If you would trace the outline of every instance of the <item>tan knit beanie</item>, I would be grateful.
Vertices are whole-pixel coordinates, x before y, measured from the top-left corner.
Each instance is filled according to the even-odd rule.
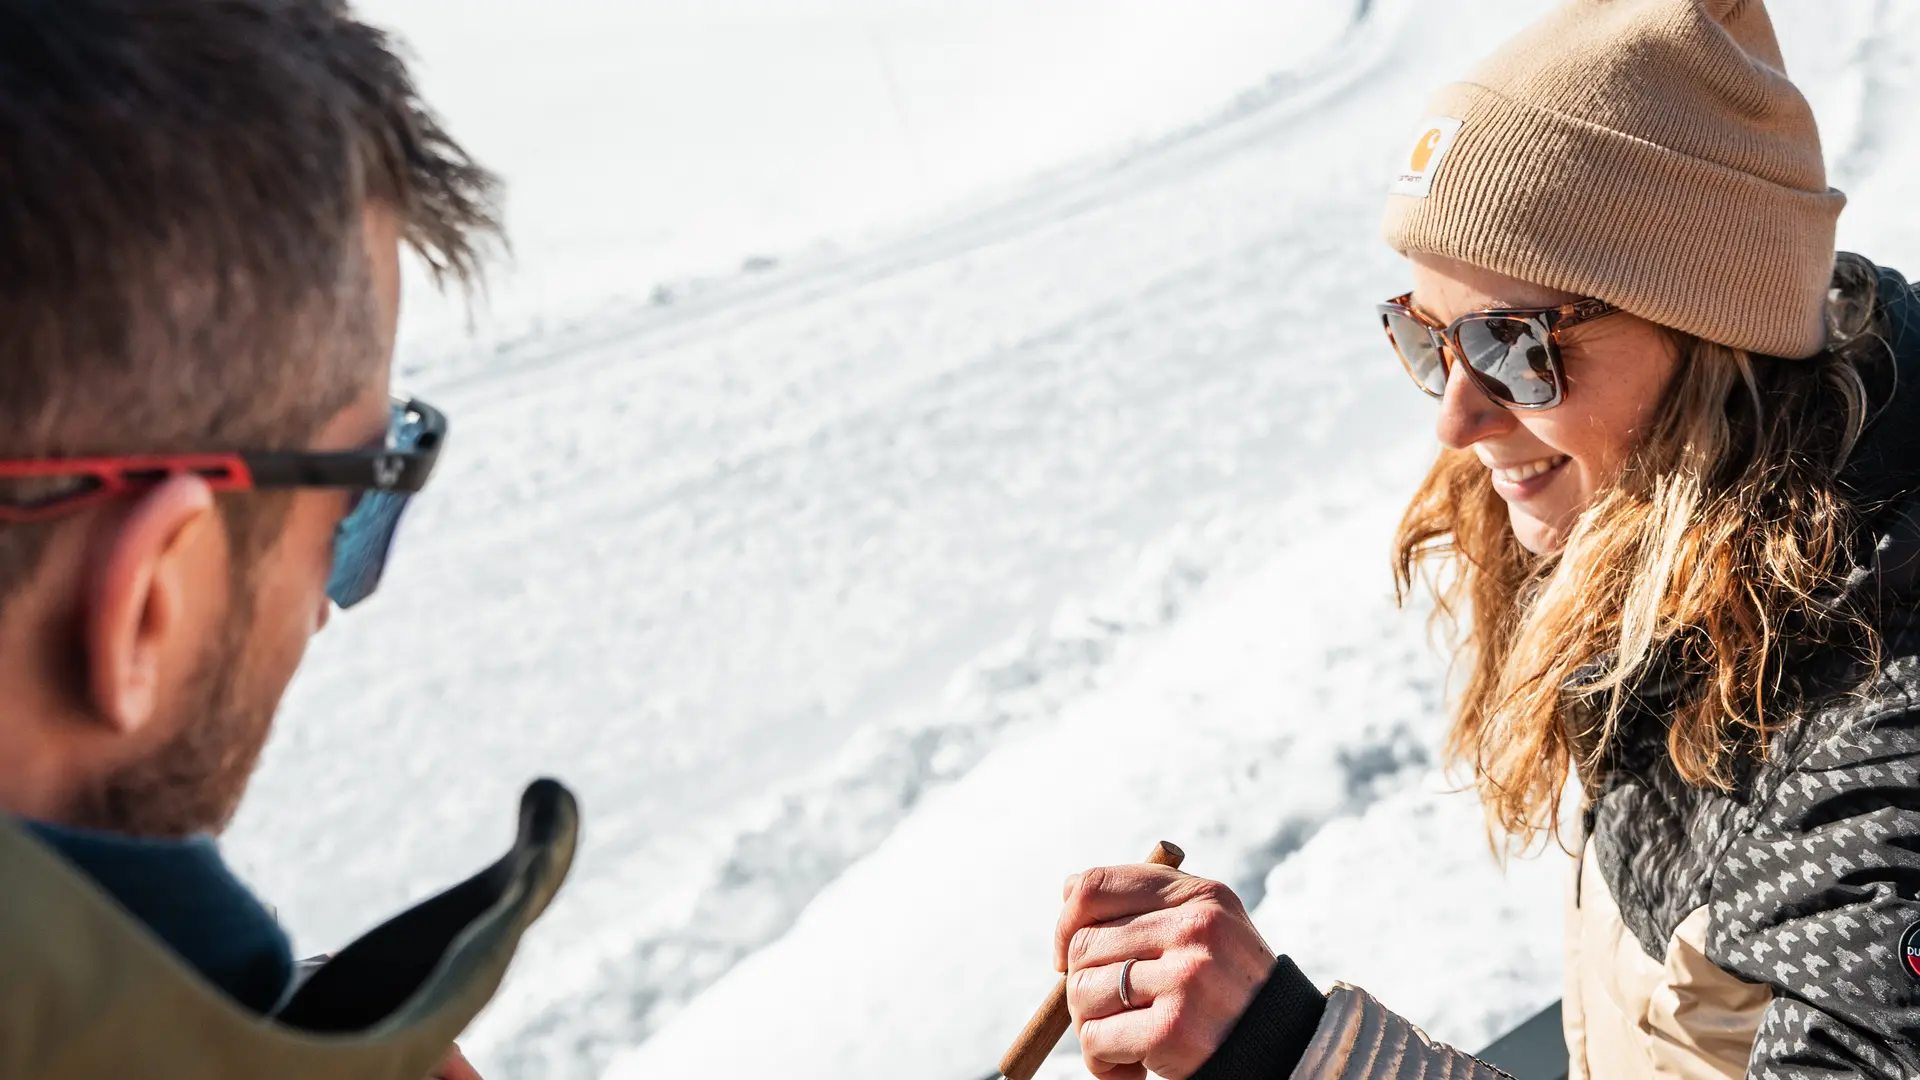
[[[1391,190],[1384,228],[1388,241],[1402,253],[1431,252],[1558,290],[1599,297],[1641,317],[1722,344],[1771,355],[1806,358],[1823,346],[1825,299],[1834,262],[1835,224],[1846,198],[1827,186],[1817,129],[1809,105],[1787,78],[1775,33],[1762,0],[1570,0],[1508,42],[1465,81],[1447,86],[1433,98]]]

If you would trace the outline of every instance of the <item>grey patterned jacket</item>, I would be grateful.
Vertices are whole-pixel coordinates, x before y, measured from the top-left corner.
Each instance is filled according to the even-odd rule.
[[[1664,712],[1673,687],[1647,688],[1586,808],[1583,847],[1569,874],[1565,1022],[1572,1077],[1920,1078],[1920,301],[1899,274],[1880,270],[1880,305],[1896,361],[1884,408],[1868,429],[1846,475],[1862,507],[1876,507],[1847,587],[1873,612],[1882,638],[1883,666],[1873,674],[1831,649],[1800,657],[1791,673],[1806,704],[1761,761],[1749,763],[1731,793],[1693,787],[1680,780],[1665,752]],[[1246,1080],[1500,1076],[1491,1066],[1437,1043],[1359,989],[1341,984],[1323,998],[1285,958],[1199,1080]]]

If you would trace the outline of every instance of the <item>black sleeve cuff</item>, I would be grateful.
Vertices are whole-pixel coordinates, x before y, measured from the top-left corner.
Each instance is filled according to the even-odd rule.
[[[1268,979],[1230,1032],[1223,1044],[1191,1080],[1283,1080],[1292,1073],[1312,1040],[1326,1006],[1326,999],[1287,956],[1279,957]]]

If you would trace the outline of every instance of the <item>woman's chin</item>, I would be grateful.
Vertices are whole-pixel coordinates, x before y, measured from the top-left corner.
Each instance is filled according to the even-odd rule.
[[[1564,545],[1566,537],[1564,530],[1530,513],[1519,504],[1509,503],[1509,513],[1510,523],[1515,536],[1523,548],[1536,555],[1550,555],[1559,552]]]

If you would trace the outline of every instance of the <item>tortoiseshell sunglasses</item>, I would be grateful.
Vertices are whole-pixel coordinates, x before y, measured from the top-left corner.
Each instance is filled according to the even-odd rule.
[[[1471,381],[1492,401],[1509,408],[1532,410],[1550,409],[1564,401],[1565,383],[1558,333],[1575,325],[1614,314],[1620,310],[1606,301],[1592,298],[1553,308],[1502,309],[1468,312],[1444,327],[1427,320],[1410,306],[1411,292],[1377,306],[1383,325],[1409,376],[1431,397],[1442,398],[1453,363],[1448,356],[1461,359]]]

